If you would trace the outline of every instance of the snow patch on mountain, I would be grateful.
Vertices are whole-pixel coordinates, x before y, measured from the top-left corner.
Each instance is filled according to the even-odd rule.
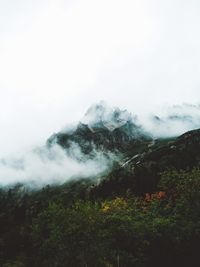
[[[101,127],[106,127],[109,131],[113,131],[117,128],[119,128],[126,124],[128,121],[136,119],[126,110],[121,110],[118,108],[112,108],[107,105],[103,100],[99,103],[91,106],[87,111],[85,115],[81,121],[81,123],[86,124],[92,129],[94,128]]]

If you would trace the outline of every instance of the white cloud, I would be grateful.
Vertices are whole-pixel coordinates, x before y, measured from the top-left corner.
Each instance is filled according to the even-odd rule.
[[[10,186],[19,183],[32,187],[39,188],[48,184],[62,184],[72,179],[83,178],[92,178],[107,171],[112,165],[113,160],[115,159],[114,155],[110,154],[105,155],[102,153],[94,150],[92,158],[82,154],[81,150],[77,145],[73,145],[68,151],[67,153],[60,147],[56,145],[48,149],[46,147],[29,151],[24,151],[11,157],[8,157],[0,160],[0,186]]]
[[[200,55],[199,49],[200,39],[198,34],[200,22],[199,12],[200,4],[197,0],[186,1],[178,0],[161,1],[155,0],[77,0],[73,1],[61,0],[40,0],[20,1],[9,0],[0,2],[0,123],[1,127],[0,136],[0,155],[10,153],[30,144],[44,141],[53,131],[57,131],[66,124],[82,117],[86,109],[93,103],[103,99],[113,105],[128,109],[134,113],[143,113],[151,110],[152,106],[165,103],[198,102],[200,95],[199,67]]]

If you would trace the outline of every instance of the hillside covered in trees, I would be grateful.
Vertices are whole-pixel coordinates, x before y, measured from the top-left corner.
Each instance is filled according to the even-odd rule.
[[[200,228],[200,130],[194,130],[186,133],[176,138],[154,138],[147,132],[126,112],[115,110],[112,114],[110,124],[101,118],[87,124],[79,123],[73,131],[53,134],[48,140],[46,146],[47,150],[57,146],[83,164],[88,160],[94,161],[96,153],[102,153],[103,157],[109,160],[113,155],[114,159],[107,170],[92,177],[81,177],[72,178],[62,184],[50,184],[40,188],[28,186],[22,183],[16,183],[0,189],[0,267],[116,267],[199,266]],[[80,154],[74,154],[74,144],[79,147]]]
[[[77,182],[59,187],[46,187],[40,191],[29,193],[24,191],[20,186],[6,191],[1,190],[0,195],[0,233],[0,249],[1,253],[0,262],[1,266],[8,267],[39,266],[43,267],[56,266],[62,267],[69,266],[97,266],[102,267],[127,266],[199,266],[200,224],[200,170],[194,169],[188,172],[174,170],[163,173],[158,186],[160,191],[148,193],[141,197],[137,197],[132,194],[112,198],[91,200],[85,198],[84,194],[87,187],[87,181]]]

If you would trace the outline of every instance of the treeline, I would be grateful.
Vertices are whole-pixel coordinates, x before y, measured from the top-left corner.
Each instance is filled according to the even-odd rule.
[[[87,181],[68,185],[63,187],[47,187],[40,191],[34,192],[28,192],[20,186],[7,190],[1,190],[0,195],[0,266],[5,267],[103,267],[131,267],[172,266],[191,267],[200,266],[200,169],[194,169],[189,172],[171,170],[162,174],[161,180],[158,187],[158,191],[153,193],[147,192],[143,197],[137,197],[129,192],[125,195],[116,197],[112,199],[87,199],[85,192],[87,191],[88,185]]]

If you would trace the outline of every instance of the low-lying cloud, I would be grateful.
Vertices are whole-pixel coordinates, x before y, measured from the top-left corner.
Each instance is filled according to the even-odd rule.
[[[186,132],[200,127],[200,105],[184,104],[180,105],[168,106],[163,106],[159,108],[152,114],[148,114],[142,117],[138,116],[141,124],[146,131],[151,133],[155,138],[164,137],[173,137],[178,136]]]
[[[188,131],[193,129],[200,128],[200,104],[193,105],[185,103],[181,105],[162,105],[152,108],[151,112],[143,112],[129,113],[129,111],[119,109],[119,107],[111,107],[104,101],[100,101],[99,103],[90,107],[82,120],[83,123],[90,125],[97,123],[95,122],[103,121],[105,126],[112,126],[112,128],[119,127],[125,123],[129,120],[132,120],[135,124],[144,129],[144,132],[156,138],[161,138],[174,137],[182,134]]]
[[[62,184],[72,179],[93,178],[104,173],[112,168],[112,164],[117,158],[116,154],[102,152],[93,148],[92,154],[88,155],[84,154],[78,144],[75,143],[71,143],[70,148],[65,150],[55,143],[50,147],[45,146],[36,148],[31,150],[23,150],[11,156],[0,159],[0,187],[5,187],[14,185],[20,183],[33,188],[40,188],[48,184]],[[183,104],[183,105],[170,106],[159,109],[151,114],[143,115],[137,114],[137,116],[131,114],[124,110],[120,111],[120,108],[111,108],[108,113],[103,109],[98,109],[97,119],[103,119],[105,123],[110,120],[112,112],[116,115],[117,111],[117,120],[118,124],[132,118],[136,124],[144,129],[144,131],[155,138],[178,136],[189,130],[200,128],[200,105]],[[77,128],[73,126],[63,129],[64,132],[72,132]],[[96,108],[93,107],[92,114],[96,112]],[[123,118],[120,117],[120,112],[122,112]],[[124,117],[124,114],[128,114],[128,117]],[[104,105],[105,110],[108,105]]]
[[[94,149],[92,157],[87,156],[83,154],[78,146],[75,144],[67,151],[63,150],[60,146],[56,145],[49,148],[45,147],[35,149],[31,151],[25,152],[15,156],[0,160],[0,186],[2,187],[11,186],[20,183],[33,188],[40,188],[48,184],[62,184],[72,179],[88,178],[94,177],[105,172],[111,168],[114,157],[112,154],[104,154]]]

